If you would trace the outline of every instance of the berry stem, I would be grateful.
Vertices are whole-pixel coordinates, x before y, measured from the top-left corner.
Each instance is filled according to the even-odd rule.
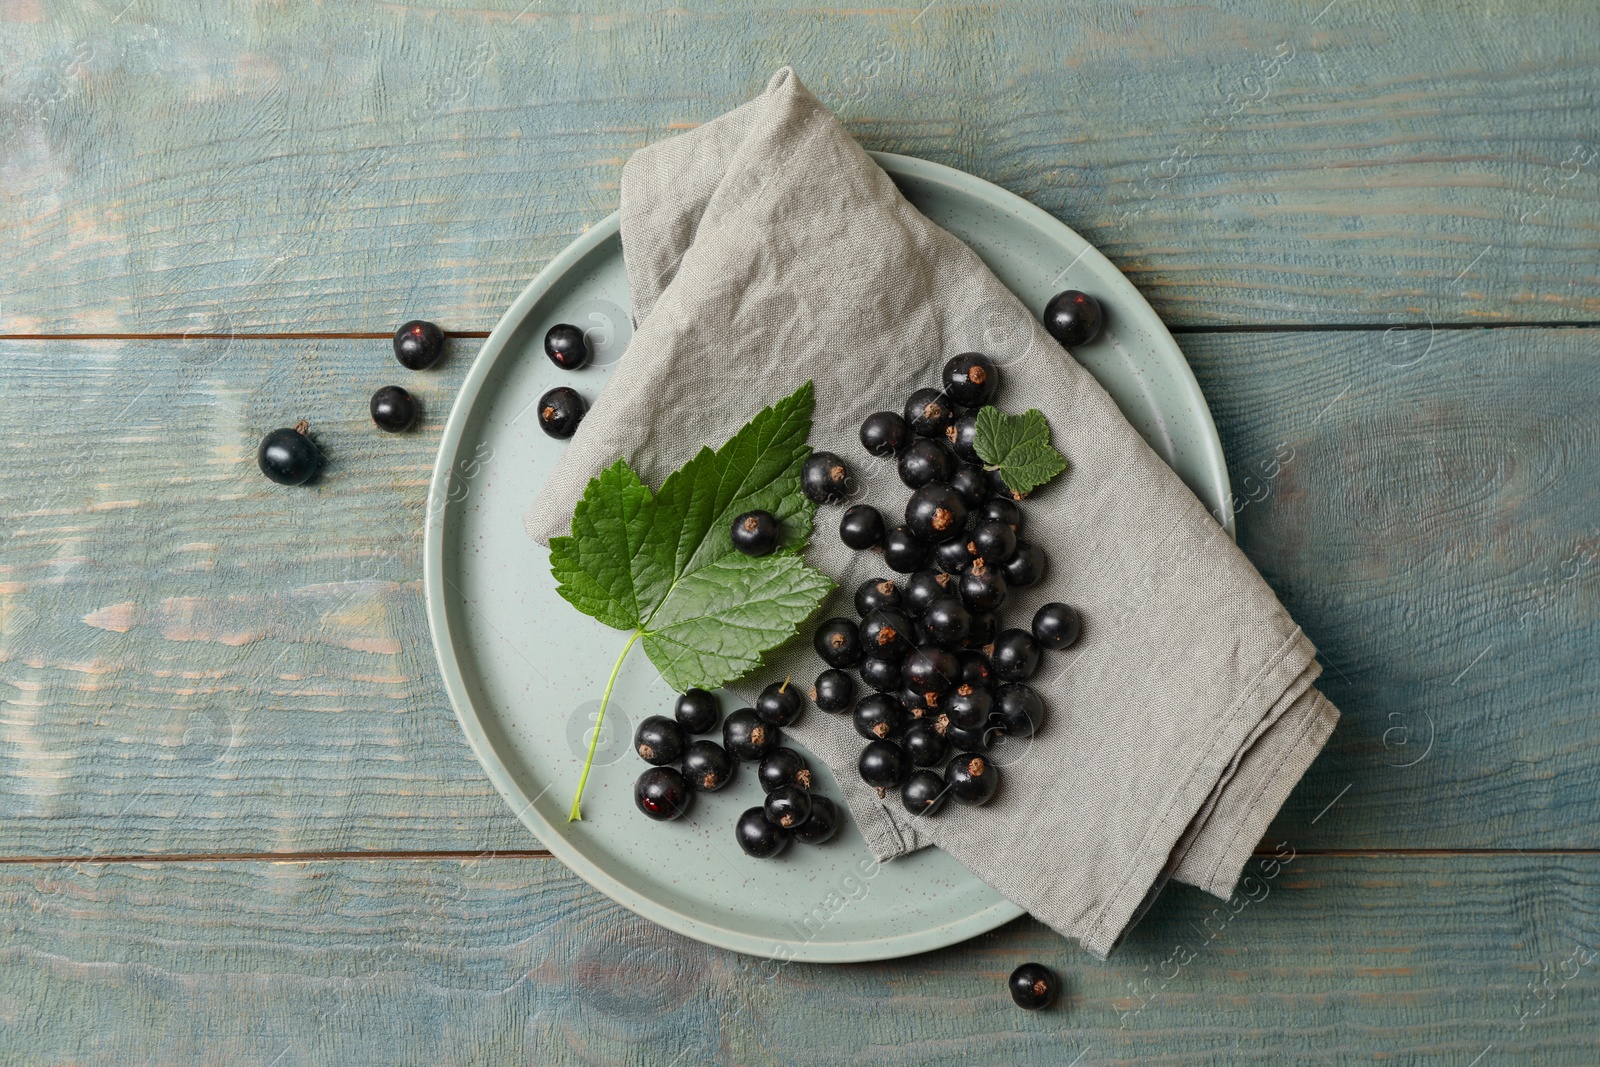
[[[621,667],[626,656],[643,632],[636,629],[630,636],[614,664],[605,688],[592,732],[587,755],[569,814],[569,821],[581,821],[580,801],[595,754],[606,709]]]

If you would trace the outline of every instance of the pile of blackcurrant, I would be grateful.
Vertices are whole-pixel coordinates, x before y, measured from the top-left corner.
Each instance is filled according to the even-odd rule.
[[[901,411],[872,413],[860,426],[860,443],[872,456],[896,460],[901,481],[911,490],[900,524],[891,526],[872,504],[854,503],[840,517],[840,539],[853,550],[881,552],[886,566],[904,578],[869,578],[855,593],[856,616],[826,619],[814,633],[814,647],[828,666],[815,683],[816,704],[825,711],[850,715],[864,742],[858,765],[860,776],[881,795],[898,788],[904,807],[914,816],[935,815],[948,800],[979,806],[995,795],[1001,774],[986,752],[996,736],[1030,737],[1043,725],[1046,707],[1028,683],[1040,664],[1042,650],[1064,650],[1077,640],[1082,624],[1075,609],[1057,602],[1039,607],[1028,629],[1002,627],[999,614],[1011,590],[1036,584],[1046,573],[1044,550],[1022,537],[1023,512],[997,472],[985,470],[975,449],[977,412],[994,398],[1000,373],[988,356],[966,352],[947,361],[940,388],[917,389]],[[844,500],[855,482],[847,466],[836,454],[814,453],[803,471],[803,489],[818,504]],[[857,700],[853,668],[867,691]]]

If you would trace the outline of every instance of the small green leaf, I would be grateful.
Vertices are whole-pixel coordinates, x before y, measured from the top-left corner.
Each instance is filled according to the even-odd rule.
[[[1019,499],[1045,484],[1067,469],[1067,460],[1051,443],[1049,426],[1040,410],[1031,409],[1020,415],[1007,414],[990,405],[978,411],[974,447],[988,469],[998,471],[1005,484]]]

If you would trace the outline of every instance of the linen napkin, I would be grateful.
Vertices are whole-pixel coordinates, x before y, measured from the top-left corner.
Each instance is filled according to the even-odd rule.
[[[1066,352],[967,246],[917,212],[825,107],[785,67],[757,99],[697,129],[636,151],[622,171],[622,241],[637,328],[627,351],[524,520],[538,542],[568,532],[575,504],[593,475],[622,455],[653,486],[705,445],[719,446],[759,409],[812,379],[817,394],[811,445],[846,457],[867,500],[894,522],[907,494],[891,462],[866,455],[856,436],[866,414],[897,409],[912,390],[935,384],[946,359],[974,348],[980,322],[1011,340],[989,354],[1001,367],[1000,408],[1042,410],[1071,469],[1024,503],[1024,535],[1046,549],[1050,571],[1038,586],[1013,592],[1000,613],[1002,624],[1026,626],[1038,604],[1061,600],[1082,610],[1084,637],[1067,653],[1047,652],[1033,683],[1047,704],[1048,720],[1031,741],[1006,740],[993,751],[1003,779],[995,799],[977,809],[948,804],[936,817],[910,817],[893,791],[883,800],[855,772],[862,742],[848,718],[811,709],[788,733],[830,766],[874,855],[886,860],[933,843],[1048,925],[1104,959],[1169,876],[1227,898],[1267,825],[1332,731],[1338,712],[1315,689],[1314,649],[1259,575],[1201,503],[1134,430],[1096,380]],[[841,584],[817,618],[852,614],[852,591],[869,577],[894,577],[877,554],[849,551],[834,533],[840,509],[823,507],[807,559]],[[767,681],[791,675],[804,686],[825,667],[809,645],[810,626],[734,692],[749,701]]]

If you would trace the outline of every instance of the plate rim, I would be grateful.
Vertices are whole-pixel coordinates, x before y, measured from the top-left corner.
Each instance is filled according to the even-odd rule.
[[[479,351],[454,397],[430,478],[424,529],[424,597],[431,638],[444,686],[472,752],[505,802],[544,848],[590,886],[643,917],[706,944],[785,962],[831,963],[887,960],[944,948],[992,930],[1024,914],[1024,909],[1003,897],[991,905],[946,924],[876,939],[794,941],[781,937],[755,937],[687,915],[622,883],[571,846],[559,829],[540,816],[489,739],[463,677],[450,625],[443,552],[449,483],[472,410],[498,360],[532,308],[575,265],[620,233],[620,210],[589,227],[540,270],[504,312]],[[1119,299],[1137,301],[1161,327],[1156,341],[1180,371],[1177,376],[1210,431],[1204,443],[1208,470],[1227,501],[1231,492],[1216,426],[1190,366],[1166,327],[1134,285],[1090,243],[1043,209],[981,178],[932,161],[890,153],[868,153],[892,176],[903,174],[944,186],[1026,220],[1036,229],[1075,239],[1086,246],[1080,257],[1100,261],[1123,286]],[[1231,514],[1223,526],[1233,535]]]

